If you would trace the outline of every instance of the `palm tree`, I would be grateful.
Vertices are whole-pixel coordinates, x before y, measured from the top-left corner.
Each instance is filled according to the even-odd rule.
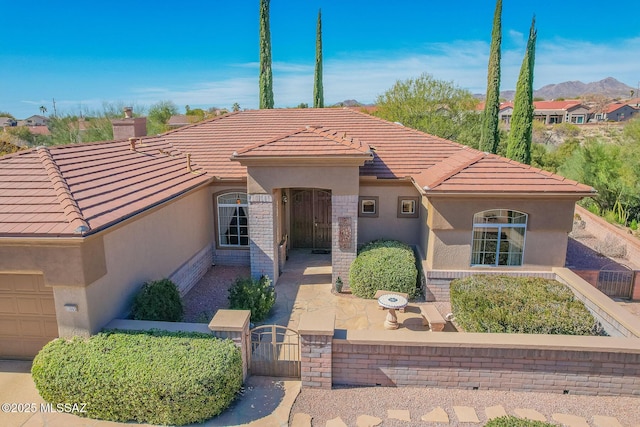
[[[42,104],[39,108],[40,111],[43,115],[47,112],[47,108],[43,105]]]

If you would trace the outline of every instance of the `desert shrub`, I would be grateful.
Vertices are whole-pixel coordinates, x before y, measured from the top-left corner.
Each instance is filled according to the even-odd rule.
[[[33,360],[32,375],[38,391],[45,400],[55,405],[63,403],[84,403],[86,412],[76,414],[92,418],[122,422],[135,421],[141,423],[180,425],[203,421],[220,413],[229,406],[240,389],[242,382],[242,363],[240,351],[231,340],[221,340],[206,334],[184,333],[172,333],[164,331],[111,331],[98,334],[87,339],[77,338],[71,340],[57,339],[46,345]]]
[[[485,427],[556,427],[556,425],[544,422],[527,419],[518,418],[513,416],[502,416],[504,417],[495,418],[489,421],[485,425]]]
[[[600,325],[591,314],[566,286],[556,281],[542,278],[478,275],[451,281],[450,298],[456,322],[467,332],[518,333],[583,335],[603,335]]]
[[[407,293],[411,297],[416,294],[417,274],[416,261],[412,248],[402,242],[391,240],[377,240],[363,246],[350,268],[349,277],[349,284],[353,294],[362,298],[373,298],[377,290],[386,290]]]
[[[165,278],[157,281],[146,282],[135,297],[132,309],[132,318],[138,320],[168,321],[177,322],[181,320],[184,312],[182,300],[176,285],[170,280]]]
[[[229,290],[229,305],[231,309],[242,309],[251,311],[251,321],[256,322],[264,320],[275,303],[275,291],[268,277],[263,276],[259,279],[245,278],[238,278]]]

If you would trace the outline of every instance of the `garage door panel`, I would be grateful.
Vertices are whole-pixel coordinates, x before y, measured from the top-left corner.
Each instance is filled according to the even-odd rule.
[[[0,339],[7,337],[12,337],[12,338],[16,336],[17,331],[19,331],[19,322],[17,318],[12,318],[0,317]]]
[[[58,336],[58,331],[53,293],[52,288],[44,287],[43,275],[23,274],[0,274],[0,358],[31,358],[36,355],[43,345]]]
[[[17,312],[17,306],[15,297],[6,295],[0,295],[0,315],[5,314],[9,315]]]
[[[16,300],[18,310],[16,314],[23,315],[37,315],[41,313],[41,306],[38,297],[30,297],[18,296]]]
[[[41,297],[40,300],[41,307],[41,311],[43,315],[54,316],[56,315],[54,298],[51,296],[47,296],[45,297]]]
[[[51,320],[46,320],[43,322],[44,328],[44,333],[46,337],[57,337],[58,335],[58,327],[56,319],[55,318]]]

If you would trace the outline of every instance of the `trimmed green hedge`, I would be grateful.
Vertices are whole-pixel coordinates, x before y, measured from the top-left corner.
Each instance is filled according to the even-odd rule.
[[[184,311],[182,300],[177,287],[171,280],[165,278],[160,280],[148,282],[145,283],[135,297],[132,309],[132,318],[136,320],[169,321],[174,322],[181,322]]]
[[[187,333],[174,333],[163,331],[111,331],[98,334],[87,339],[76,338],[72,340],[56,339],[45,346],[33,360],[32,375],[38,391],[46,401],[54,404],[65,403],[83,403],[87,412],[77,414],[91,418],[122,422],[134,421],[142,423],[182,425],[206,420],[220,413],[230,405],[242,385],[242,363],[240,351],[231,340],[220,340],[207,334]]]
[[[557,427],[556,425],[544,422],[526,419],[519,418],[512,416],[505,416],[503,417],[495,418],[489,421],[485,425],[485,427]]]
[[[576,299],[571,290],[564,285],[554,280],[539,278],[484,275],[477,275],[451,281],[450,288],[450,299],[456,323],[468,332],[554,334],[577,335],[604,335],[602,327],[580,301]]]
[[[407,293],[410,298],[415,296],[418,274],[415,256],[411,247],[401,242],[392,240],[377,240],[369,243],[361,248],[358,255],[350,267],[349,278],[349,285],[353,294],[362,298],[374,298],[375,293],[379,290],[386,290]]]
[[[251,322],[259,322],[265,319],[275,303],[276,296],[274,287],[271,285],[271,281],[267,276],[263,276],[259,279],[245,278],[238,278],[229,290],[229,305],[230,309],[234,309],[251,310]]]

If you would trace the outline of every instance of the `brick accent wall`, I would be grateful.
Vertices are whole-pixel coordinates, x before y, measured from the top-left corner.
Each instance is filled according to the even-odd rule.
[[[251,273],[253,277],[258,278],[263,275],[267,275],[270,278],[275,281],[277,277],[274,267],[275,254],[274,233],[274,212],[273,197],[268,194],[249,194],[249,214],[250,256]]]
[[[221,249],[217,248],[219,249],[215,249],[213,256],[213,263],[216,265],[241,266],[250,266],[250,252],[248,249],[244,250],[236,249],[231,250],[227,249]]]
[[[355,259],[357,254],[358,204],[358,194],[354,195],[332,195],[332,284],[340,276],[346,289],[349,285],[348,280],[350,266]],[[340,218],[351,218],[350,225],[350,245],[346,245],[343,237],[341,246],[340,231]]]
[[[181,295],[185,295],[205,274],[211,267],[213,262],[213,250],[212,245],[207,245],[174,272],[169,278],[171,280],[177,285]]]
[[[301,349],[301,379],[303,387],[309,387],[327,389],[331,389],[332,385],[332,336],[328,335],[301,335],[300,339]]]
[[[333,339],[333,384],[435,387],[470,389],[530,391],[595,395],[617,395],[640,396],[640,352],[613,352],[582,349],[577,351],[559,349],[542,349],[532,345],[528,348],[507,348],[493,347],[489,344],[474,348],[468,344],[464,347],[443,346],[390,343],[386,345],[358,344],[350,340]]]

